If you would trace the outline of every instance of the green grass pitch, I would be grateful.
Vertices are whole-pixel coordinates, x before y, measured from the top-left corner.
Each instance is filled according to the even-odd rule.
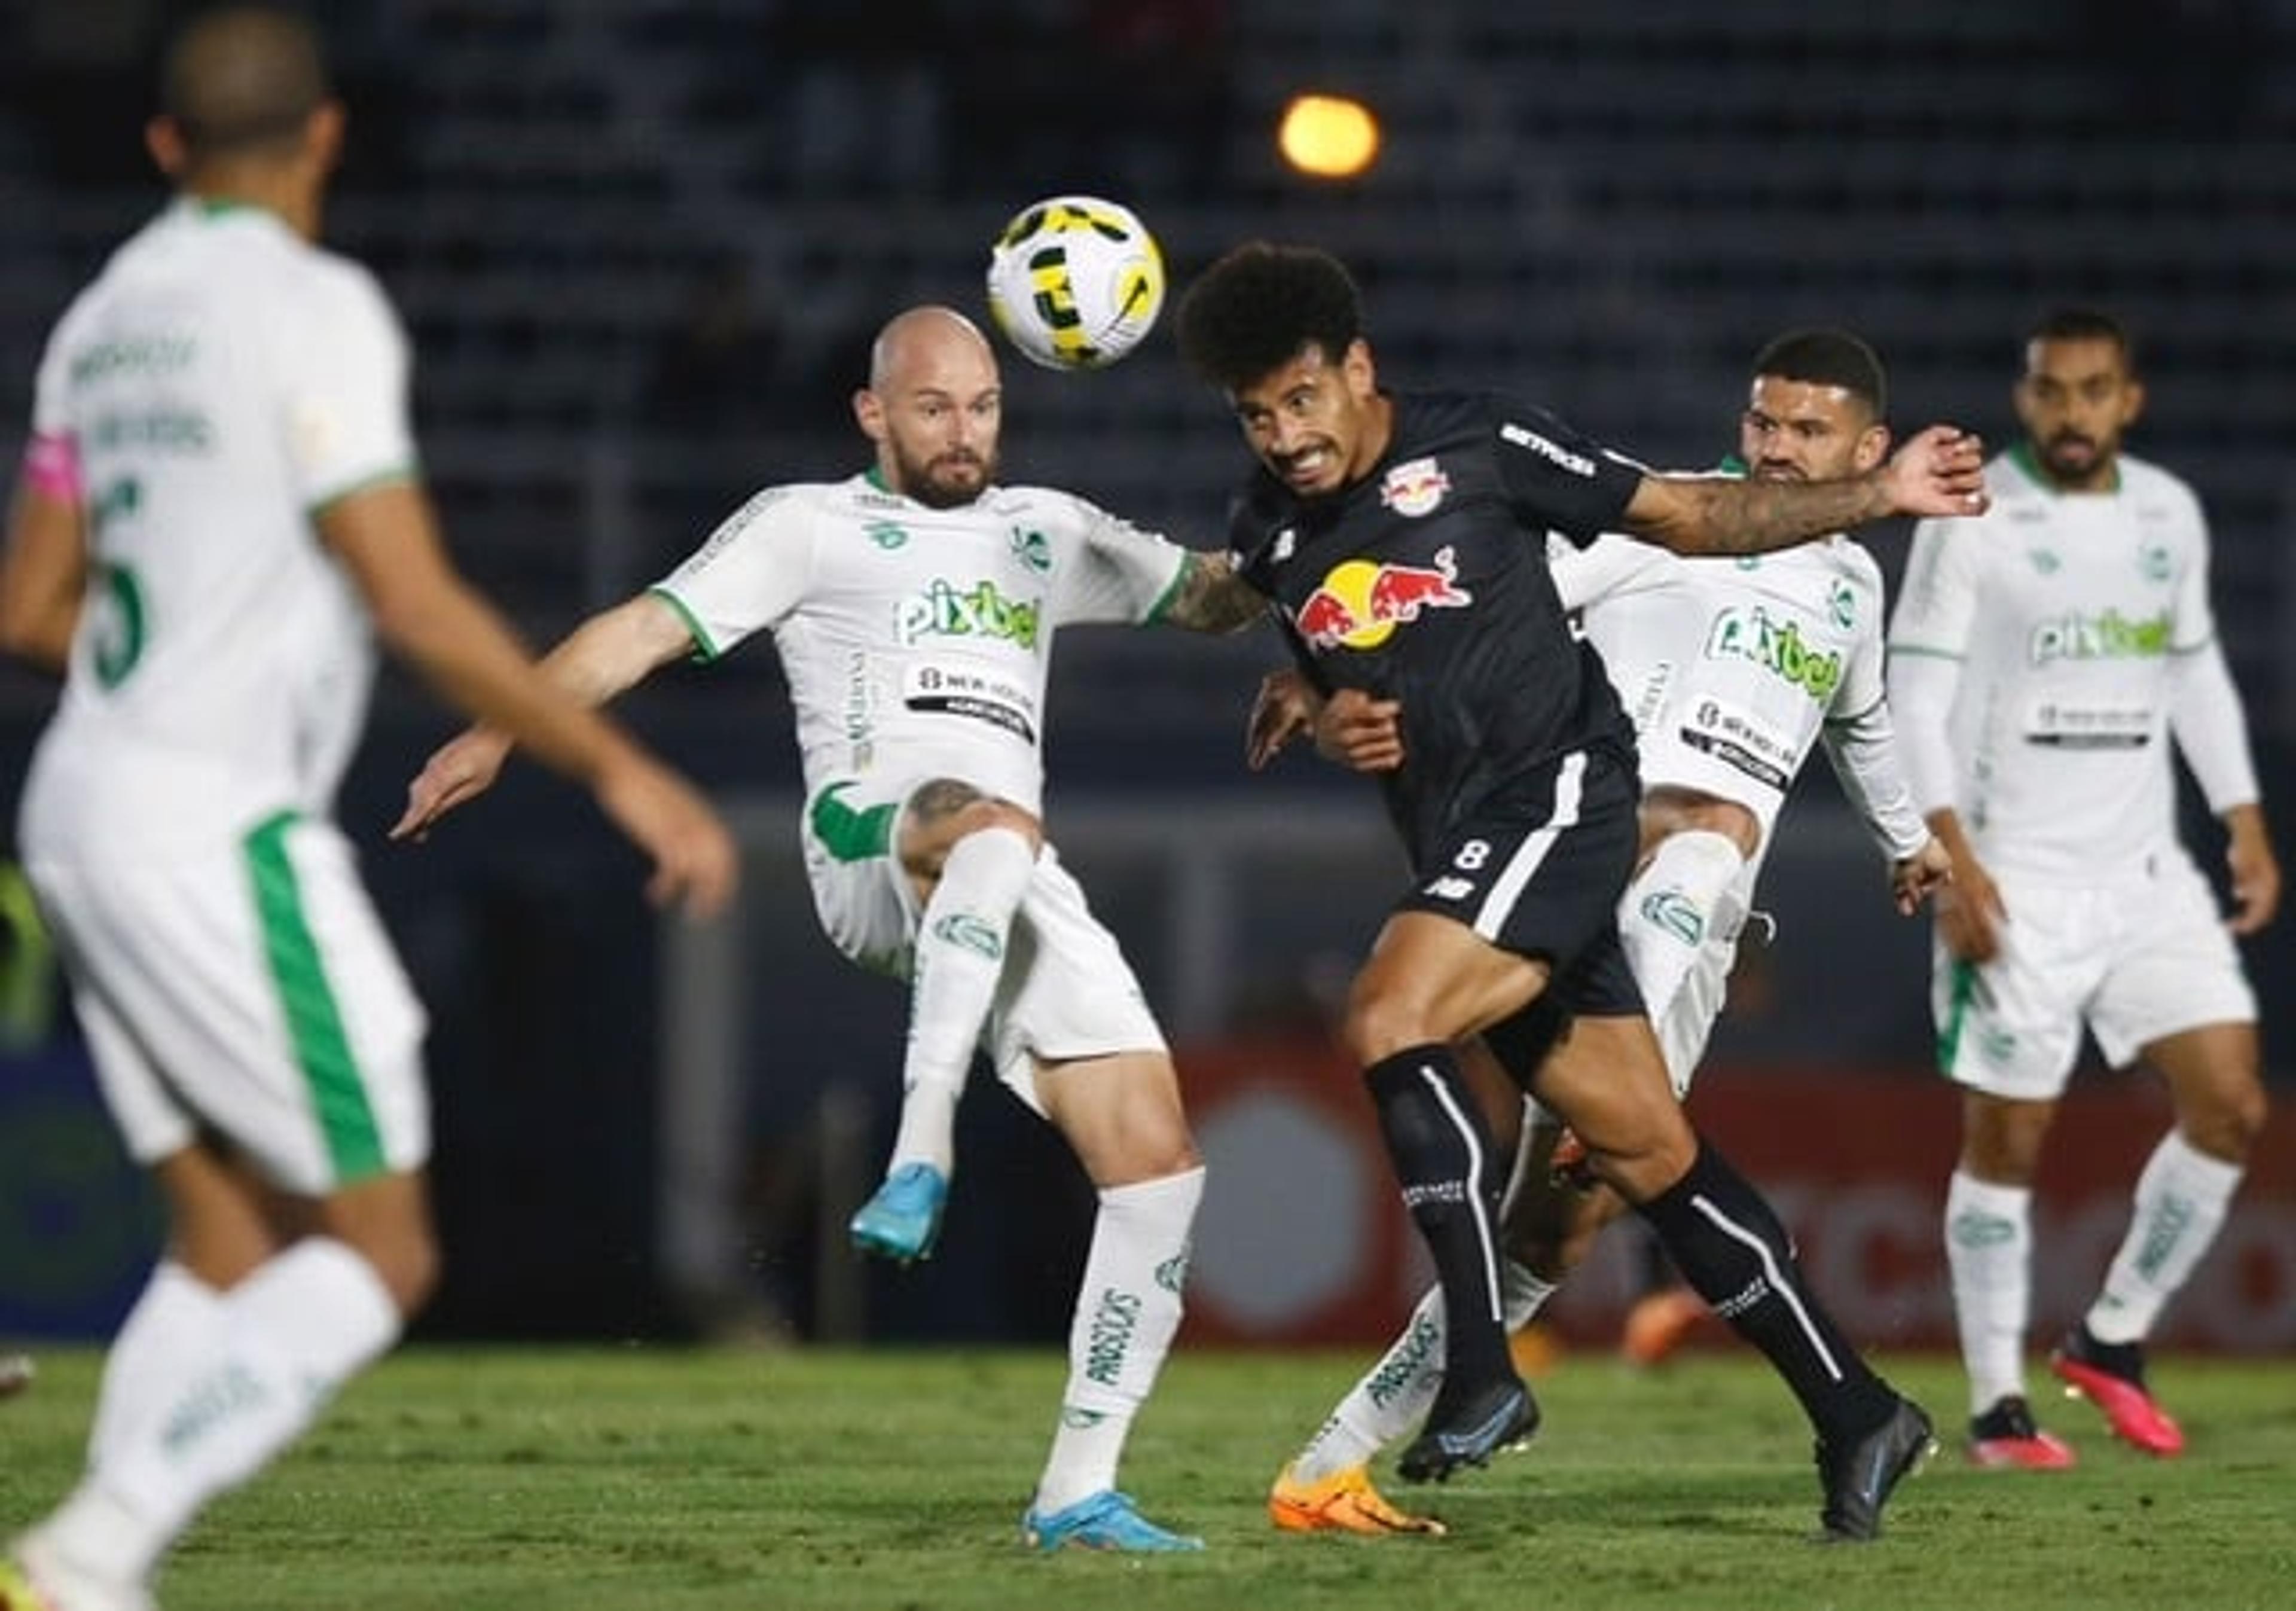
[[[1350,1355],[1178,1353],[1135,1434],[1124,1480],[1153,1519],[1204,1534],[1210,1549],[1192,1558],[1030,1557],[1016,1542],[1017,1520],[1042,1457],[1062,1368],[1053,1352],[416,1349],[393,1358],[352,1386],[317,1430],[252,1485],[216,1506],[172,1558],[160,1586],[168,1611],[686,1611],[761,1607],[1017,1611],[1039,1607],[1458,1610],[1635,1607],[2154,1607],[2208,1611],[2296,1605],[2296,1363],[2161,1360],[2155,1383],[2191,1434],[2185,1459],[2157,1463],[2112,1443],[2087,1406],[2043,1399],[2045,1421],[2077,1442],[2082,1464],[2064,1474],[1978,1473],[1960,1461],[1961,1378],[1945,1358],[1888,1360],[1890,1374],[1938,1413],[1947,1447],[1892,1506],[1886,1539],[1865,1549],[1809,1545],[1818,1500],[1806,1431],[1788,1397],[1748,1355],[1704,1354],[1643,1376],[1580,1353],[1538,1385],[1547,1424],[1534,1446],[1432,1492],[1390,1487],[1451,1523],[1447,1540],[1298,1537],[1274,1533],[1260,1506],[1271,1474],[1362,1362]],[[12,1530],[53,1500],[76,1474],[99,1360],[90,1352],[45,1352],[34,1388],[0,1405],[0,1530]]]

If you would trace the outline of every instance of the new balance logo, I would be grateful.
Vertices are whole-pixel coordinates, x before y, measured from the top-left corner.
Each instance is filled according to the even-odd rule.
[[[1462,877],[1447,875],[1434,881],[1426,886],[1424,892],[1432,898],[1454,901],[1463,900],[1472,894],[1475,887],[1472,881]]]

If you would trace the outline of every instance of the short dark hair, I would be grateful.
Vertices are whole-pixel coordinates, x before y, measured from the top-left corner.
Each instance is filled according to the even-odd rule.
[[[1355,281],[1339,259],[1321,249],[1251,242],[1229,251],[1190,284],[1177,310],[1177,333],[1184,359],[1201,378],[1228,391],[1240,390],[1280,368],[1312,344],[1335,362],[1363,333],[1362,300]]]
[[[263,4],[233,4],[204,11],[184,25],[170,40],[161,65],[160,111],[174,122],[195,160],[239,155],[266,147],[286,146],[300,135],[309,117],[333,95],[317,33],[309,18],[286,7]]]
[[[2047,310],[2028,330],[2023,345],[2040,341],[2104,341],[2120,349],[2124,368],[2133,375],[2137,366],[2134,341],[2124,325],[2114,316],[2093,307],[2069,305]]]
[[[1876,421],[1886,419],[1888,401],[1886,373],[1877,354],[1867,342],[1848,331],[1833,328],[1811,328],[1786,332],[1768,342],[1754,358],[1751,373],[1755,379],[1767,376],[1812,384],[1837,387],[1865,401]]]

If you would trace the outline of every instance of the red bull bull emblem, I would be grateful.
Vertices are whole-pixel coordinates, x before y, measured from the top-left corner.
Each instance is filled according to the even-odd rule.
[[[1433,568],[1351,559],[1334,567],[1293,613],[1293,627],[1312,650],[1324,651],[1340,647],[1366,651],[1383,643],[1399,625],[1413,622],[1427,609],[1464,607],[1472,603],[1472,593],[1456,584],[1455,550],[1447,546],[1433,555]]]
[[[1388,472],[1381,485],[1382,505],[1398,514],[1410,518],[1429,514],[1439,505],[1449,489],[1449,482],[1435,458],[1429,456],[1396,465]]]

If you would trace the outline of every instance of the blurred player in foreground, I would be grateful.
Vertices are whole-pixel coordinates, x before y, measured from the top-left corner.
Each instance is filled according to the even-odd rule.
[[[439,1262],[422,1175],[430,1137],[419,1050],[424,1020],[331,815],[339,777],[363,730],[379,636],[462,709],[503,726],[584,785],[654,863],[653,893],[714,910],[733,889],[736,854],[726,827],[686,785],[536,672],[506,629],[450,566],[419,478],[406,412],[408,354],[385,297],[365,270],[314,244],[345,126],[310,28],[284,12],[240,6],[203,15],[173,43],[148,144],[177,198],[116,252],[55,329],[37,374],[33,443],[0,563],[0,647],[65,675],[61,706],[40,742],[21,803],[23,861],[62,958],[107,1104],[132,1155],[154,1171],[168,1215],[167,1249],[108,1354],[83,1482],[12,1547],[0,1584],[5,1611],[105,1611],[145,1606],[162,1555],[211,1499],[258,1472],[310,1424],[340,1385],[390,1347],[435,1284]]]

